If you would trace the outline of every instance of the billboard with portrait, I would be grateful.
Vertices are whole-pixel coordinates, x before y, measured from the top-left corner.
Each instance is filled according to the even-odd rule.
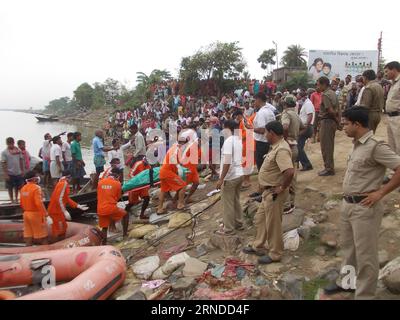
[[[354,78],[354,77],[363,73],[363,71],[370,69],[377,71],[378,63],[378,50],[359,50],[351,51],[329,50],[310,50],[309,52],[308,71],[311,76],[315,80],[322,76],[326,76],[331,80],[334,78],[344,79],[349,73]]]

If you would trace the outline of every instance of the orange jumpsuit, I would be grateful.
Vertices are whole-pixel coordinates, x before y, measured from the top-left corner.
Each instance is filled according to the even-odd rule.
[[[70,192],[70,187],[68,182],[65,178],[61,178],[57,184],[52,194],[48,208],[48,212],[53,221],[52,228],[52,232],[53,236],[65,235],[67,229],[67,225],[65,217],[66,207],[67,203],[71,208],[77,208],[78,204],[72,200],[69,196]]]
[[[99,224],[100,228],[108,228],[111,222],[111,220],[116,221],[120,221],[127,213],[126,211],[118,207],[117,205],[122,195],[122,187],[120,181],[112,177],[108,177],[100,180],[98,184],[97,193],[97,212],[99,219]]]
[[[129,204],[136,204],[140,202],[139,198],[142,199],[146,197],[149,197],[149,193],[150,187],[146,187],[138,191],[130,191],[129,194]],[[136,162],[130,171],[129,176],[131,178],[132,178],[143,171],[151,168],[150,164],[146,164],[141,160]]]
[[[195,141],[190,144],[189,144],[187,148],[180,153],[180,157],[183,168],[184,167],[191,171],[189,172],[191,173],[187,174],[186,181],[187,184],[194,183],[199,184],[200,179],[199,178],[199,174],[197,168],[198,161],[201,156],[201,151],[199,150],[198,143]]]
[[[242,167],[246,169],[249,164],[249,159],[253,158],[253,161],[250,161],[250,165],[249,169],[253,167],[254,161],[254,155],[255,149],[253,136],[251,134],[252,132],[247,129],[244,124],[244,120],[241,120],[239,126],[240,131],[241,129],[242,141],[242,159],[243,157],[242,166]]]
[[[42,191],[39,185],[38,185],[33,182],[29,182],[20,190],[20,204],[24,212],[23,216],[24,224],[24,238],[28,238],[39,239],[46,238],[48,235],[46,219],[47,213],[46,209],[43,204],[42,199]]]
[[[170,147],[165,157],[162,165],[160,169],[160,177],[161,191],[164,192],[173,191],[177,191],[181,189],[186,186],[186,182],[182,180],[178,174],[178,170],[177,166],[178,162],[178,147],[176,143]]]

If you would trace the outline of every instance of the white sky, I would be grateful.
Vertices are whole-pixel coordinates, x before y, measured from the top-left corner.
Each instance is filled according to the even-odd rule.
[[[232,0],[156,0],[147,1],[108,0],[0,0],[0,108],[41,108],[50,100],[63,96],[71,96],[74,89],[83,82],[102,82],[110,76],[131,86],[135,85],[137,70],[147,73],[156,68],[169,70],[176,75],[181,57],[193,54],[197,49],[214,41],[239,41],[252,76],[260,78],[265,74],[256,60],[262,51],[273,47],[272,40],[277,41],[279,58],[289,44],[301,44],[305,49],[358,50],[375,50],[380,31],[383,31],[383,54],[387,61],[400,59],[400,35],[398,31],[398,17],[389,13],[399,12],[400,1],[380,1],[380,5],[356,1],[342,0],[329,1],[309,0],[303,2],[283,0],[277,1],[255,0],[244,1]],[[382,15],[377,13],[377,7],[381,8]],[[325,18],[326,25],[321,24]]]

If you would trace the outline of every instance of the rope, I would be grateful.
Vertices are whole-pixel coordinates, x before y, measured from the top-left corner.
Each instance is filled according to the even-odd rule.
[[[190,221],[194,221],[192,228],[192,233],[187,239],[193,243],[194,243],[195,231],[195,227],[197,223],[196,221],[198,216],[218,202],[219,200],[216,201],[210,204],[202,210],[197,213],[187,220],[160,237],[152,241],[145,246],[141,249],[130,255],[126,258],[126,262],[129,264],[132,259],[149,248],[152,247],[166,237],[179,229]]]

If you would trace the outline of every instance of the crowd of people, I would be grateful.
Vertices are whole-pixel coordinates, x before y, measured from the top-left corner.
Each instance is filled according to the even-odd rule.
[[[377,250],[378,231],[383,212],[380,200],[385,195],[400,186],[400,80],[400,63],[392,62],[385,66],[386,79],[372,70],[367,70],[353,81],[352,77],[330,80],[325,76],[318,78],[315,88],[301,88],[293,92],[277,92],[274,85],[252,81],[250,87],[241,87],[220,97],[197,97],[180,95],[174,88],[163,85],[154,88],[154,97],[134,110],[118,110],[109,116],[103,130],[97,130],[92,142],[96,172],[94,186],[98,193],[97,215],[106,241],[108,228],[118,221],[123,220],[123,236],[127,235],[130,207],[143,201],[139,219],[147,220],[146,209],[150,202],[149,187],[130,192],[128,209],[117,205],[121,198],[123,181],[155,166],[160,166],[160,195],[158,200],[157,215],[166,214],[165,199],[170,195],[177,209],[184,209],[199,186],[199,171],[208,166],[217,189],[221,191],[223,207],[223,223],[217,231],[220,236],[233,235],[243,229],[243,212],[240,202],[240,191],[247,189],[251,183],[250,177],[256,166],[258,173],[258,191],[248,196],[261,203],[255,218],[256,236],[254,241],[242,250],[246,253],[258,255],[260,265],[280,261],[283,254],[282,215],[294,212],[297,185],[296,170],[307,171],[314,169],[304,149],[305,143],[310,139],[319,140],[324,167],[318,176],[335,176],[334,153],[336,130],[342,130],[355,141],[344,181],[344,202],[340,228],[344,255],[343,265],[355,266],[357,273],[356,298],[374,298],[379,268]],[[61,136],[52,137],[46,133],[41,153],[45,183],[60,183],[71,178],[74,182],[73,192],[79,189],[79,181],[85,173],[80,147],[80,133],[68,133],[66,142],[62,142]],[[26,238],[44,240],[44,226],[30,212],[38,212],[45,217],[47,213],[36,194],[39,190],[37,174],[30,170],[25,177],[26,184],[21,191],[21,205],[25,212]],[[7,138],[7,149],[1,154],[8,187],[18,188],[24,184],[23,173],[27,171],[26,152],[14,146],[14,139]],[[373,137],[384,110],[388,116],[388,145]],[[56,215],[48,213],[59,226],[65,222],[64,206],[56,209]],[[79,206],[61,192],[57,197],[74,208]],[[326,290],[332,293],[343,289],[339,282]],[[385,185],[381,186],[387,168],[393,170]],[[105,136],[113,138],[110,146],[106,146]],[[55,233],[65,234],[65,226]],[[186,168],[189,174],[182,174],[182,168]],[[70,188],[64,183],[62,188]]]

